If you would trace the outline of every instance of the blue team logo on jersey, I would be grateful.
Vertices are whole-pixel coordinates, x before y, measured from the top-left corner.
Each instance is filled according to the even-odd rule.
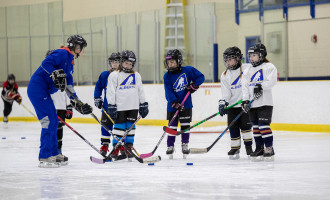
[[[173,86],[174,91],[177,92],[184,90],[188,84],[187,78],[185,73],[183,73],[183,74],[179,76],[177,80],[175,82]]]
[[[258,83],[259,83],[263,82],[264,78],[263,77],[263,70],[262,69],[258,70],[254,75],[253,74],[250,80],[250,82],[249,86],[253,86],[257,84]]]
[[[232,82],[231,87],[231,89],[236,89],[241,88],[241,78],[240,80],[241,76],[240,75]]]
[[[130,74],[120,85],[120,89],[127,89],[134,88],[136,83],[135,78],[135,74]]]

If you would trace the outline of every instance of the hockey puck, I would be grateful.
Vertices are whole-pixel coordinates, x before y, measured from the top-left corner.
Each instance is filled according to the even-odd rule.
[[[194,164],[192,163],[186,163],[186,165],[188,165],[189,166]]]
[[[150,163],[147,165],[151,166],[154,166],[154,163]]]
[[[26,137],[21,137],[21,139],[26,139]]]
[[[2,137],[2,139],[6,139],[6,137]]]
[[[106,162],[111,162],[111,160],[109,159],[107,159]]]

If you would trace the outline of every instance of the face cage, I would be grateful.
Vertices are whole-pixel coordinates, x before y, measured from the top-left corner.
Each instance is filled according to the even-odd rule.
[[[119,66],[120,64],[120,59],[115,59],[113,60],[109,60],[108,63],[109,68],[114,69],[111,64],[111,62],[116,61],[118,61],[119,62]]]
[[[225,56],[225,58],[223,59],[225,67],[230,70],[232,70],[236,68],[238,64],[239,60],[238,62],[238,57],[235,55],[228,55],[230,56]],[[236,62],[234,65],[230,66],[227,64],[227,61],[230,59],[234,59]]]
[[[254,52],[256,53],[251,53],[247,54],[249,55],[249,60],[253,67],[255,67],[261,64],[263,60],[261,53]],[[258,58],[258,60],[253,62],[250,60],[250,55],[253,54],[258,55],[259,60]]]
[[[124,61],[120,62],[120,66],[118,66],[122,69],[121,70],[127,73],[131,73],[132,72],[135,65],[135,62],[129,61],[128,59],[126,60],[122,60]],[[132,68],[131,69],[127,69],[123,67],[122,63],[126,61],[133,63],[132,64]]]
[[[166,67],[166,69],[170,72],[174,72],[180,69],[180,66],[177,59],[169,59],[167,60],[165,59],[164,63]],[[177,64],[177,67],[173,68],[169,68],[167,61],[169,61],[170,60],[175,60]]]

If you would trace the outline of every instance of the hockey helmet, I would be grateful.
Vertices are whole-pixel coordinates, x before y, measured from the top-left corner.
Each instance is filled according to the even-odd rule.
[[[231,70],[235,70],[241,66],[241,60],[243,56],[240,49],[238,47],[234,46],[235,47],[230,47],[225,50],[223,54],[223,60],[225,65],[227,69]],[[233,65],[228,65],[227,61],[230,59],[232,59],[236,60],[236,63]]]
[[[67,39],[67,47],[71,50],[75,50],[77,45],[79,45],[81,51],[84,47],[88,46],[86,41],[82,36],[78,35],[73,35],[71,36]]]
[[[250,59],[250,61],[254,68],[255,67],[263,63],[264,62],[267,55],[267,51],[266,48],[263,44],[259,43],[258,43],[253,46],[249,48],[248,53],[250,57],[250,54],[256,54],[260,57],[259,58],[258,60],[253,62]]]
[[[170,50],[166,53],[165,57],[164,64],[169,72],[173,72],[181,70],[182,65],[183,61],[181,52],[177,49],[172,49],[174,50]],[[178,66],[175,68],[169,68],[167,61],[169,60],[176,60]]]
[[[136,57],[133,51],[127,50],[125,50],[121,52],[120,62],[120,66],[121,70],[127,73],[131,73],[133,70],[134,66],[136,62]],[[128,61],[132,63],[132,67],[131,69],[127,69],[123,67],[123,62],[126,62],[124,61]]]

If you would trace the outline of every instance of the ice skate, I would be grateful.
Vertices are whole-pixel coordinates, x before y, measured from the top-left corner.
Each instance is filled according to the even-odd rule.
[[[106,157],[107,153],[108,151],[109,153],[109,147],[108,149],[109,143],[103,143],[103,144],[100,149],[100,152],[102,156]]]
[[[56,158],[57,162],[59,162],[61,166],[68,165],[68,157],[65,156],[61,153],[57,155]]]
[[[262,161],[263,161],[264,149],[264,147],[262,146],[257,146],[255,151],[250,154],[250,157],[251,161],[255,162]]]
[[[3,117],[3,122],[6,123],[8,123],[8,117],[6,116]]]
[[[125,151],[127,158],[128,156],[128,161],[131,162],[132,162],[133,155],[130,155],[132,154],[127,151]],[[133,144],[131,143],[127,143],[126,145],[132,152],[133,150]]]
[[[53,156],[43,159],[39,159],[40,163],[39,163],[38,167],[43,168],[57,168],[61,166],[60,161],[61,160],[57,159],[57,156]]]
[[[182,147],[183,159],[186,159],[188,154],[189,154],[189,152],[188,143],[182,143]]]
[[[121,146],[120,144],[116,149],[114,149],[113,148],[113,150],[110,156],[112,158],[115,160],[117,160],[118,159]],[[113,147],[114,148],[115,148],[116,144],[114,144]]]
[[[231,149],[228,153],[229,159],[232,160],[236,160],[240,158],[240,154],[239,156],[240,150],[238,149]]]
[[[263,158],[264,156],[264,161],[265,161],[269,162],[274,161],[274,157],[275,153],[273,148],[271,145],[270,147],[266,147],[264,151]]]
[[[175,146],[170,146],[167,148],[166,155],[170,156],[169,157],[169,159],[173,159],[174,147]]]
[[[247,157],[248,155],[248,159],[250,159],[250,156],[253,151],[252,149],[252,145],[250,146],[245,146]]]

